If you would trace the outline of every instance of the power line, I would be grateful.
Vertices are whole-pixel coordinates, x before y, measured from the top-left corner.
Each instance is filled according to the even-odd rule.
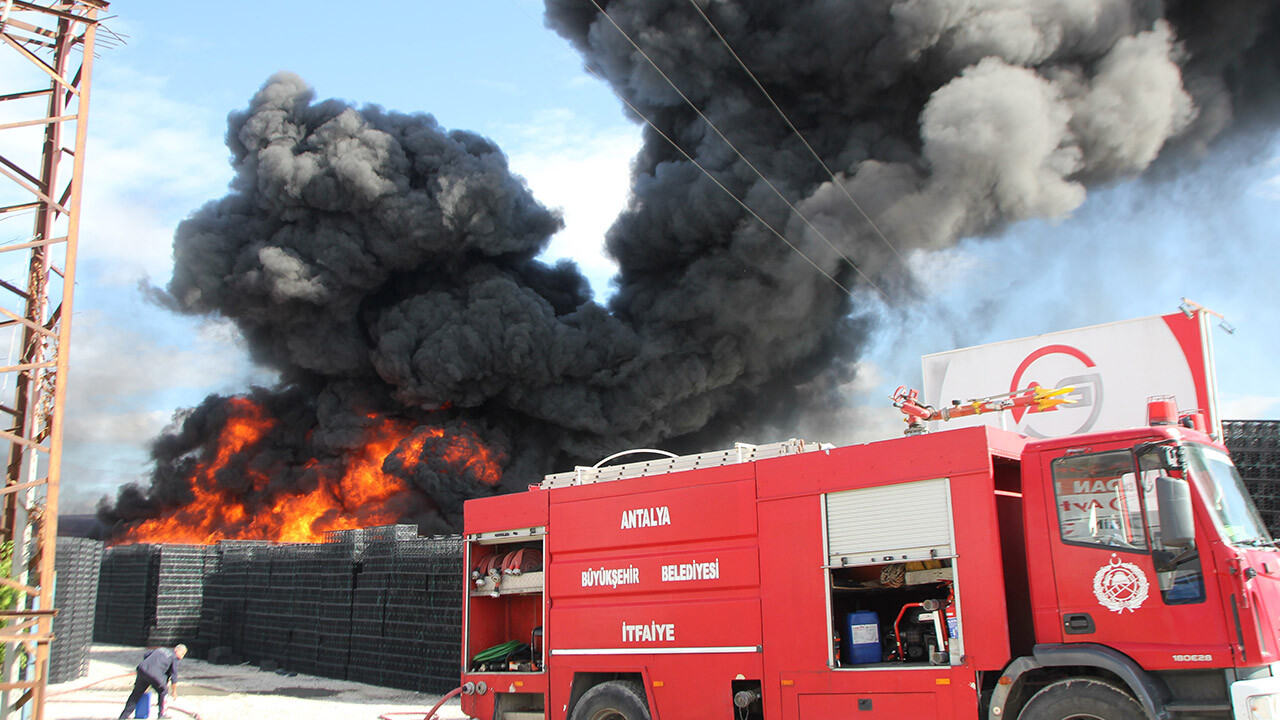
[[[827,243],[829,247],[885,298],[886,302],[891,302],[889,295],[882,289],[854,262],[842,252],[789,200],[776,187],[724,134],[631,37],[596,0],[589,0],[593,5],[649,63],[672,88],[699,116],[776,195],[812,230]],[[766,223],[775,233],[813,265],[819,267],[793,244]],[[677,145],[677,149],[688,158],[719,185],[724,188],[708,171],[695,161]],[[759,215],[747,208],[752,215],[763,222]],[[674,142],[659,130],[660,134],[675,146]],[[849,290],[837,282],[837,284],[849,294]],[[623,99],[628,106],[634,108],[630,103]],[[656,125],[644,118],[656,129]],[[828,278],[833,277],[824,271]],[[745,203],[738,201],[745,208]]]
[[[584,64],[584,69],[593,77],[601,82],[626,106],[673,147],[687,160],[696,167],[723,191],[728,195],[753,217],[757,220],[801,257],[850,297],[854,297],[852,291],[812,260],[797,246],[793,243],[781,232],[766,221],[728,188],[715,177],[708,169],[698,162],[681,147],[653,121],[638,108],[629,101],[609,83],[606,79],[602,77],[589,66]],[[851,265],[888,303],[891,299],[885,291],[863,273],[852,261],[845,257],[845,261]],[[579,55],[563,39],[557,38],[568,54],[576,59]],[[515,0],[510,1],[533,22],[539,24],[537,19],[530,15],[528,11]],[[803,215],[792,206],[792,210],[804,219]],[[714,129],[715,125],[708,120],[707,121]],[[760,175],[758,169],[756,174]]]
[[[709,17],[694,0],[688,1],[704,20],[731,55],[786,123],[789,128],[800,140],[827,173],[835,185],[839,187],[853,206],[857,210],[887,247],[907,266],[906,260],[898,250],[881,231],[877,225],[853,197],[843,183],[839,182],[834,173],[793,123],[767,90],[736,52]]]
[[[648,123],[657,133],[665,139],[691,163],[697,167],[715,184],[738,203],[744,209],[798,254],[807,262],[830,280],[846,294],[851,297],[853,292],[811,259],[800,249],[738,197],[706,168],[691,156],[670,137],[660,129],[633,105],[623,98],[622,100],[629,108]],[[889,302],[890,298],[873,282],[867,277],[868,282]],[[861,271],[854,264],[854,268],[861,275]],[[603,80],[592,71],[593,76]]]

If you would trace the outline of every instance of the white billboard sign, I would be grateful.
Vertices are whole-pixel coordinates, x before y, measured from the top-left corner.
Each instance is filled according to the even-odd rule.
[[[955,400],[965,401],[1032,387],[1075,388],[1068,396],[1076,402],[1041,411],[1022,409],[949,420],[946,427],[981,425],[1004,427],[1031,437],[1044,438],[1146,425],[1147,399],[1153,396],[1173,396],[1180,412],[1203,411],[1210,431],[1220,434],[1207,315],[1199,311],[1118,322],[923,356],[923,402],[940,409]]]

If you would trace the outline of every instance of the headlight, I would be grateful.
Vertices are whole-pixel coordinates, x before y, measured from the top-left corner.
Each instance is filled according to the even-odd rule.
[[[1250,720],[1280,720],[1280,696],[1272,694],[1250,696],[1247,700],[1247,705]]]

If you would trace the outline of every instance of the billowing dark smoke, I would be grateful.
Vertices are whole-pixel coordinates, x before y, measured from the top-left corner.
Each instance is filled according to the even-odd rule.
[[[272,479],[265,501],[305,484],[317,463],[339,466],[356,433],[383,416],[417,427],[466,428],[503,457],[502,491],[521,487],[547,472],[633,446],[707,447],[812,409],[811,378],[846,374],[872,324],[858,299],[884,294],[893,302],[909,302],[913,287],[903,257],[1033,217],[1064,216],[1083,203],[1087,186],[1142,175],[1155,165],[1198,156],[1229,130],[1254,130],[1276,110],[1278,17],[1272,4],[1238,0],[1214,3],[1143,0],[869,0],[865,2],[728,0],[599,0],[601,6],[744,155],[735,154],[589,0],[547,0],[547,24],[579,48],[588,65],[652,123],[633,168],[632,198],[605,240],[621,270],[607,308],[592,300],[588,284],[571,262],[550,266],[536,259],[562,221],[533,198],[493,143],[467,132],[443,130],[432,118],[315,99],[302,80],[287,73],[272,77],[243,111],[231,114],[228,137],[236,173],[230,194],[198,210],[175,234],[175,271],[166,291],[181,312],[225,315],[240,326],[257,360],[281,371],[282,387],[258,393],[280,408],[272,442],[245,447],[243,464],[269,455]],[[211,458],[219,425],[206,420],[227,399],[211,398],[176,431],[157,440],[152,488],[126,490],[102,516],[109,524],[154,515],[190,496],[191,465]],[[458,500],[490,489],[446,468],[414,487],[427,496],[405,515],[456,528]],[[834,183],[717,38],[698,10],[707,15],[837,178]],[[658,133],[666,135],[804,253],[792,250]],[[396,452],[383,470],[407,478],[430,454]],[[804,223],[749,167],[748,160],[809,220]],[[223,469],[214,482],[234,483],[235,471]],[[846,190],[874,220],[874,228],[853,205]],[[848,295],[812,265],[854,292]]]

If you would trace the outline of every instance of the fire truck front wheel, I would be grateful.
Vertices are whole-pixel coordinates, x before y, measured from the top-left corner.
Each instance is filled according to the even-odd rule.
[[[573,711],[570,720],[651,720],[643,686],[636,682],[615,680],[602,683],[593,687],[584,694]]]
[[[1071,678],[1052,683],[1044,687],[1031,698],[1018,716],[1018,720],[1127,720],[1147,717],[1142,705],[1131,695],[1115,685],[1095,678]]]

